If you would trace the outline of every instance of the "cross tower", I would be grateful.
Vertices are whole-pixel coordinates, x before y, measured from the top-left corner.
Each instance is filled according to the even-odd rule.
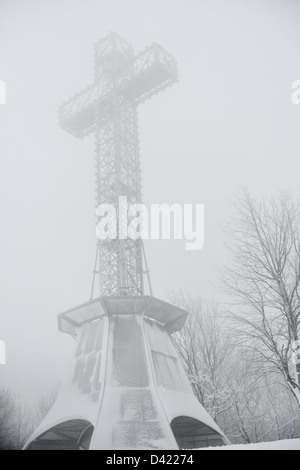
[[[138,105],[175,83],[177,79],[177,65],[175,59],[160,46],[155,43],[136,56],[130,45],[116,34],[112,33],[106,38],[95,45],[95,78],[92,84],[63,104],[60,110],[60,126],[78,138],[82,138],[91,134],[95,134],[96,168],[96,193],[97,207],[101,204],[111,204],[115,206],[118,226],[119,212],[119,197],[126,196],[129,204],[141,204],[141,179],[137,111]],[[118,236],[115,240],[98,241],[95,274],[99,274],[100,295],[144,295],[144,286],[145,262],[143,244],[141,240],[121,240]]]
[[[183,449],[222,445],[228,441],[197,400],[187,378],[171,336],[183,327],[187,316],[186,311],[150,296],[144,295],[142,240],[122,240],[118,233],[116,240],[99,241],[96,260],[99,267],[94,270],[100,274],[100,296],[59,315],[59,327],[62,332],[72,335],[75,339],[69,370],[54,406],[24,448],[32,450],[52,450],[149,449]],[[141,203],[141,185],[137,122],[137,105],[177,81],[177,68],[174,59],[158,45],[154,45],[135,57],[131,46],[115,34],[97,44],[95,56],[95,82],[61,106],[60,113],[60,125],[77,137],[82,138],[92,133],[96,135],[96,161],[97,205],[110,203],[115,207],[118,218],[119,197],[126,196],[130,204]]]

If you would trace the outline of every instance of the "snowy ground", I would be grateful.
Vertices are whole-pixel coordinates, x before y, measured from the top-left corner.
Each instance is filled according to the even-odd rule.
[[[254,444],[248,445],[237,445],[215,448],[201,449],[204,450],[300,450],[300,439],[298,440],[290,440],[278,441],[267,443]]]

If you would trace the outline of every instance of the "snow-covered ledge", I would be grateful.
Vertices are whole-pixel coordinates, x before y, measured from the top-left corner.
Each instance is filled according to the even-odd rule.
[[[220,450],[224,451],[229,450],[300,450],[300,438],[295,440],[289,440],[277,441],[268,443],[264,443],[245,445],[234,445],[230,446],[213,448],[201,449],[202,450]]]

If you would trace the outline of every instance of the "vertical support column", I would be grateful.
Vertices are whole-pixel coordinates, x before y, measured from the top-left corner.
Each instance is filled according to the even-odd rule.
[[[98,102],[104,89],[110,90],[109,103],[103,104],[106,108],[105,119],[100,119],[101,110],[97,107],[96,124],[95,128],[96,138],[96,167],[97,205],[110,203],[115,207],[117,218],[117,240],[100,241],[98,247],[98,255],[100,286],[100,295],[142,295],[144,291],[142,244],[142,240],[120,239],[119,222],[122,216],[128,224],[128,214],[120,214],[119,203],[120,197],[126,197],[129,204],[136,204],[141,202],[140,160],[138,142],[137,115],[137,108],[135,103],[123,97],[118,90],[124,64],[128,67],[133,54],[126,44],[121,44],[118,36],[112,35],[108,43],[96,48],[95,73],[99,91]],[[134,66],[130,72],[134,76]]]

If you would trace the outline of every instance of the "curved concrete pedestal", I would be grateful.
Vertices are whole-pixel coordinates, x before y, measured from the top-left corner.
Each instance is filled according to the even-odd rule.
[[[152,297],[103,297],[58,316],[61,331],[72,334],[75,338],[73,362],[70,366],[69,373],[53,408],[27,444],[25,448],[31,450],[81,450],[127,450],[144,449],[155,450],[162,449],[197,448],[228,443],[224,435],[197,400],[193,393],[171,338],[171,334],[181,329],[186,319],[187,312]]]

